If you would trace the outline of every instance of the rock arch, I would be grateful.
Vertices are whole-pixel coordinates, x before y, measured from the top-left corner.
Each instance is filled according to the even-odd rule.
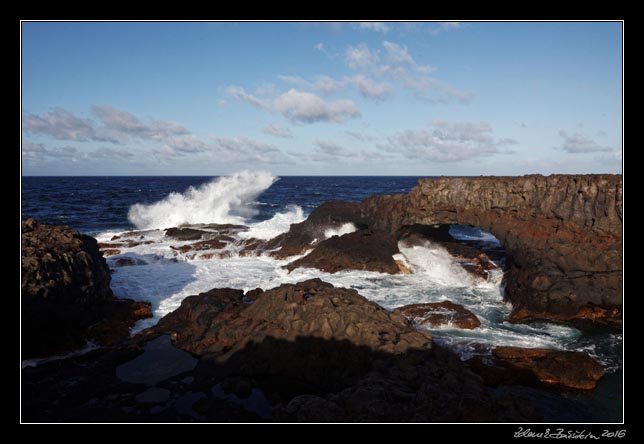
[[[581,318],[618,322],[621,318],[622,292],[622,175],[531,175],[518,177],[479,177],[422,179],[408,195],[374,196],[359,204],[360,218],[372,226],[394,232],[404,225],[417,224],[450,224],[457,223],[478,226],[496,236],[505,247],[511,265],[506,277],[506,298],[515,305],[511,320],[551,319],[562,320]]]

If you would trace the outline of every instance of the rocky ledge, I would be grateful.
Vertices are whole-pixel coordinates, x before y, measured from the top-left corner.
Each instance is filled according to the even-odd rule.
[[[112,345],[128,336],[130,327],[139,319],[152,316],[149,304],[114,297],[109,285],[111,278],[109,269],[98,247],[95,239],[77,232],[68,227],[43,224],[33,219],[22,221],[21,247],[22,281],[21,285],[22,359],[53,355],[81,348],[90,340],[102,345]]]
[[[453,353],[434,344],[428,332],[416,329],[402,314],[389,312],[350,289],[343,289],[315,279],[295,284],[285,284],[267,291],[255,290],[216,289],[184,299],[179,308],[128,341],[81,356],[23,369],[23,416],[25,420],[92,422],[115,421],[136,422],[191,421],[380,422],[527,422],[542,421],[549,413],[544,407],[555,395],[517,390],[512,386],[487,384],[483,371],[465,364]],[[570,419],[588,420],[582,407],[564,398],[556,398]]]

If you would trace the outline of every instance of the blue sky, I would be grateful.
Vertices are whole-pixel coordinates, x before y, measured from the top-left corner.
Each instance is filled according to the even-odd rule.
[[[504,175],[568,173],[622,173],[622,23],[407,22],[275,23],[199,22],[195,23],[23,22],[22,27],[22,168],[23,175],[221,175],[244,169],[268,170],[278,175]]]

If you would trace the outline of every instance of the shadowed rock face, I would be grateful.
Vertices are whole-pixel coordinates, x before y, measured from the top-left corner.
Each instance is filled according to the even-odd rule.
[[[580,390],[591,390],[595,388],[599,379],[604,375],[604,370],[599,363],[586,354],[581,352],[544,349],[534,349],[515,347],[496,347],[493,351],[493,355],[502,365],[515,369],[531,372],[542,384]]]
[[[33,219],[22,221],[21,253],[22,277],[21,287],[22,329],[22,359],[60,353],[82,347],[87,339],[93,339],[101,344],[114,344],[129,334],[129,329],[136,320],[152,316],[149,304],[114,297],[110,288],[110,271],[98,248],[96,240],[69,228],[42,224]]]
[[[295,246],[300,238],[310,242],[323,224],[339,224],[349,222],[364,227],[397,233],[407,225],[462,224],[477,226],[495,235],[505,247],[509,264],[505,277],[506,297],[515,306],[510,320],[517,322],[536,319],[567,320],[586,318],[609,323],[621,323],[622,291],[622,175],[530,175],[519,177],[490,177],[422,179],[408,195],[375,196],[355,204],[329,203],[316,209],[308,220],[291,227],[291,231],[275,241],[277,245],[287,245],[288,251],[300,253]]]

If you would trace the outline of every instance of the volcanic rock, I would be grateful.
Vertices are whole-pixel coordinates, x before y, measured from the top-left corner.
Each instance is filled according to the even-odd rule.
[[[442,301],[444,302],[413,304],[397,308],[393,311],[400,313],[417,325],[430,327],[453,326],[464,329],[474,329],[481,325],[480,321],[475,314],[468,310],[462,305],[453,303],[450,301]]]
[[[290,271],[299,267],[309,267],[332,273],[347,270],[363,270],[394,274],[402,272],[392,255],[399,253],[395,237],[383,231],[370,229],[365,229],[339,236],[334,236],[318,244],[313,251],[304,257],[292,262],[285,267]]]
[[[584,390],[591,390],[595,388],[599,379],[604,375],[604,370],[601,365],[585,353],[574,351],[566,351],[547,349],[537,349],[514,347],[497,347],[492,350],[494,356],[504,367],[524,371],[530,372],[544,385],[564,388]]]
[[[149,304],[114,298],[109,286],[111,277],[109,269],[97,246],[96,240],[64,226],[60,227],[40,223],[33,219],[28,219],[22,222],[22,281],[21,288],[22,318],[22,359],[60,353],[82,347],[88,339],[94,339],[101,343],[114,343],[116,337],[121,339],[127,336],[130,328],[137,319],[150,316]]]

